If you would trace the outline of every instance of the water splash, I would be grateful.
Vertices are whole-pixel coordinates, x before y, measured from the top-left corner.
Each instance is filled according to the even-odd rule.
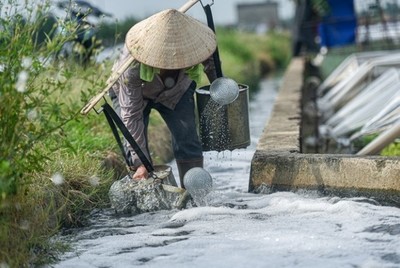
[[[212,177],[204,168],[196,167],[191,169],[186,173],[184,177],[184,181],[185,187],[188,192],[197,206],[202,206],[206,205],[205,201],[205,197],[211,192],[213,185]]]
[[[200,131],[202,138],[203,145],[207,148],[213,148],[221,150],[227,148],[227,145],[231,143],[231,133],[230,133],[228,117],[226,115],[227,106],[222,106],[211,99],[206,104],[202,113],[200,116]]]

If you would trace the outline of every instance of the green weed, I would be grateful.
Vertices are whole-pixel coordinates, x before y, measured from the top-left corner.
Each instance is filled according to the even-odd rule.
[[[79,111],[83,105],[95,91],[102,87],[108,74],[104,65],[94,65],[86,69],[79,64],[58,60],[56,56],[63,43],[73,38],[76,25],[71,23],[63,25],[69,34],[50,36],[55,27],[50,27],[50,33],[46,34],[45,40],[38,40],[39,33],[43,33],[42,26],[48,21],[49,2],[34,6],[29,2],[21,6],[17,1],[12,0],[0,5],[0,64],[0,133],[1,137],[0,154],[0,264],[12,267],[21,267],[38,264],[53,254],[49,251],[55,244],[48,239],[62,227],[84,223],[84,216],[91,208],[104,206],[112,175],[101,167],[106,151],[116,148],[111,142],[111,136],[104,130],[106,126],[96,116],[81,117]]]

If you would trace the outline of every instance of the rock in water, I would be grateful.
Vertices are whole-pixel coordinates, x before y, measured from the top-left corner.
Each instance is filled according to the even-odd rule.
[[[137,214],[146,212],[184,207],[187,200],[188,195],[184,189],[176,187],[176,183],[170,167],[166,166],[155,166],[157,179],[150,178],[146,180],[133,180],[128,175],[120,180],[114,182],[110,188],[109,195],[111,205],[117,214]]]

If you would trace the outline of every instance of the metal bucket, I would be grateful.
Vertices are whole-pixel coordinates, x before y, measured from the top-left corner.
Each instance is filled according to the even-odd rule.
[[[218,151],[231,150],[245,148],[250,145],[249,115],[248,112],[249,92],[248,94],[249,87],[246,85],[240,85],[239,95],[235,101],[227,105],[221,106],[214,102],[211,98],[209,88],[210,86],[203,87],[196,90],[196,96],[199,126],[199,133],[202,144],[203,151]]]

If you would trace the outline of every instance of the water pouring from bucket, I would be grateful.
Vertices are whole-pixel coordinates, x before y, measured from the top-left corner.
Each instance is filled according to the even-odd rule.
[[[218,45],[213,54],[213,58],[215,66],[216,78],[211,84],[200,88],[196,90],[196,100],[199,123],[199,135],[201,140],[203,151],[220,151],[246,148],[250,143],[249,117],[248,112],[249,87],[247,85],[239,84],[235,81],[229,78],[223,76],[221,62],[219,56]],[[203,6],[207,18],[207,22],[210,28],[215,32],[215,29],[210,5]]]

